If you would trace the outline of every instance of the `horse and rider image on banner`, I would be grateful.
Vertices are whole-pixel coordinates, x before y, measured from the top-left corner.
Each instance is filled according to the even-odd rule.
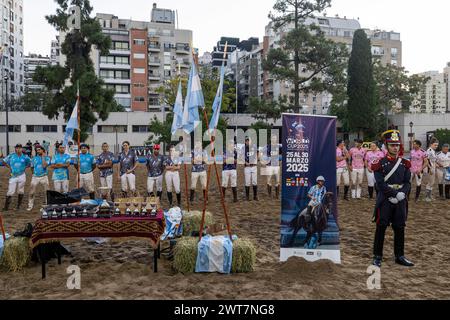
[[[283,127],[282,144],[283,148],[282,177],[281,243],[280,260],[284,262],[293,256],[302,257],[309,261],[316,261],[322,259],[327,259],[337,263],[341,263],[340,252],[340,241],[336,189],[336,153],[335,148],[337,119],[333,117],[287,114],[283,114]]]

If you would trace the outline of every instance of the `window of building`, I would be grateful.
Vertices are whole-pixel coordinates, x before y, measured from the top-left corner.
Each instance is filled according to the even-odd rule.
[[[145,97],[141,96],[136,96],[135,98],[134,96],[134,101],[137,102],[145,102]]]
[[[41,132],[52,133],[56,133],[57,131],[57,125],[27,125],[26,128],[26,132],[31,133],[35,132],[37,133]]]
[[[145,59],[145,54],[141,53],[134,53],[133,56],[134,59]]]
[[[393,66],[397,66],[398,65],[398,61],[393,59],[392,58],[391,63]]]
[[[118,65],[128,65],[130,64],[129,57],[115,57],[115,64]]]
[[[149,105],[152,106],[159,106],[159,99],[157,98],[150,98],[149,101]]]
[[[134,68],[133,72],[136,74],[145,74],[145,69],[143,68]]]
[[[115,98],[116,101],[118,105],[120,105],[124,107],[125,108],[130,108],[131,106],[131,98],[117,98],[119,97]]]
[[[127,133],[128,131],[128,127],[125,125],[98,125],[97,128],[97,132],[100,133]]]
[[[134,45],[145,45],[145,40],[143,39],[134,39],[133,41]]]
[[[396,58],[398,54],[398,49],[396,48],[391,48],[391,54],[392,58]]]
[[[167,77],[171,77],[171,70],[164,70],[164,76]]]
[[[145,86],[145,84],[143,83],[135,83],[134,82],[133,87],[138,88],[144,88]]]
[[[128,51],[129,49],[129,43],[127,42],[123,42],[115,41],[117,42],[113,42],[113,49],[115,50],[124,51]]]
[[[132,132],[135,133],[149,133],[150,131],[149,132],[149,127],[144,125],[133,125],[132,128]]]
[[[112,56],[101,56],[100,59],[100,63],[105,64],[114,64],[114,57]]]
[[[21,131],[21,126],[19,125],[9,125],[8,128],[10,133],[20,133]],[[6,125],[0,125],[0,132],[2,133],[6,132]]]

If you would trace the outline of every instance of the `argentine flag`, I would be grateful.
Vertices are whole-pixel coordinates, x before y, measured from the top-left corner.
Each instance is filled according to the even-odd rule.
[[[192,133],[198,125],[200,120],[198,110],[199,107],[204,108],[205,106],[203,94],[201,86],[201,81],[194,61],[193,60],[191,67],[189,79],[188,83],[187,94],[184,107],[183,118],[182,122],[184,131],[188,134]]]
[[[182,88],[181,81],[180,81],[178,89],[178,91],[175,103],[173,113],[174,111],[174,115],[171,132],[173,136],[177,131],[178,129],[182,129],[183,127],[183,105]]]
[[[68,121],[66,128],[63,145],[67,148],[68,146],[69,139],[72,139],[74,131],[79,129],[78,118],[78,107],[79,109],[78,98],[77,101],[75,105],[72,113]]]
[[[220,78],[220,82],[219,85],[213,105],[212,107],[213,113],[209,126],[210,133],[212,133],[217,127],[221,110],[221,108],[223,97],[223,89],[224,79],[225,69],[223,65],[221,68]]]

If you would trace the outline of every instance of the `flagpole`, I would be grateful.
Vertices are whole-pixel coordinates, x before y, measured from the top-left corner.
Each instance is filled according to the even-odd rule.
[[[224,212],[227,227],[227,231],[231,240],[232,240],[232,236],[227,209],[225,202],[225,199],[217,166],[216,160],[216,156],[213,148],[211,154],[213,157],[216,178],[219,190],[221,197],[221,201]],[[204,201],[204,206],[202,215],[202,219],[200,227],[200,234],[199,236],[201,241],[203,234],[204,227],[206,214],[206,207],[207,205],[206,198],[208,194],[209,186],[209,177],[207,179],[207,188],[205,193],[206,195]],[[209,123],[208,118],[206,112],[206,108],[204,108],[203,112],[206,124],[209,131]],[[227,44],[226,42],[224,54],[224,60],[226,56]],[[213,147],[213,139],[211,135],[211,144]],[[209,165],[208,176],[210,175],[210,167]],[[223,64],[224,66],[224,61]]]
[[[184,149],[183,156],[184,173],[185,177],[185,186],[186,200],[188,212],[190,212],[189,192],[188,191],[188,182],[187,165],[185,161],[185,157],[186,157],[185,152],[187,148],[185,148],[186,144],[186,139],[184,139],[184,131],[183,133],[183,144],[184,142],[183,151]],[[179,81],[181,85],[181,66],[179,62],[178,65],[178,69]]]
[[[79,190],[80,186],[80,179],[81,181],[80,170],[81,165],[80,162],[80,146],[81,126],[81,120],[80,101],[79,84],[79,80],[77,83],[77,111],[78,131],[78,157],[77,176],[77,187]]]

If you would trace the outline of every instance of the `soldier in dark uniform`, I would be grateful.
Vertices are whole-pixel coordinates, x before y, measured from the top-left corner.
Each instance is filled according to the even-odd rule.
[[[388,152],[385,158],[375,161],[372,165],[372,169],[375,175],[376,184],[379,191],[375,209],[374,219],[377,225],[374,244],[374,256],[373,265],[381,267],[383,255],[383,249],[385,233],[388,228],[391,224],[394,232],[394,242],[395,262],[400,265],[408,267],[414,266],[414,264],[404,257],[404,248],[405,230],[408,211],[408,201],[406,195],[410,192],[411,186],[410,182],[411,178],[411,162],[402,158],[403,154],[403,147],[401,143],[400,132],[396,130],[391,130],[383,133],[384,142]]]

